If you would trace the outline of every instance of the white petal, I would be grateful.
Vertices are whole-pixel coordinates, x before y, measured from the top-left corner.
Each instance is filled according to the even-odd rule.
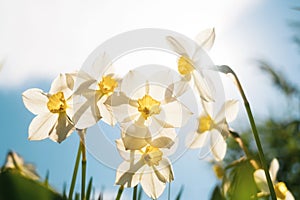
[[[178,101],[174,101],[163,105],[161,105],[161,110],[160,114],[155,116],[155,117],[161,121],[163,121],[173,126],[174,127],[180,127],[184,126],[189,119],[192,114],[192,112],[185,106],[179,102]]]
[[[163,192],[165,188],[165,183],[161,182],[158,178],[152,168],[152,171],[148,170],[146,171],[142,174],[140,182],[143,189],[146,194],[153,199],[157,199]]]
[[[23,91],[22,97],[25,107],[31,112],[36,115],[42,113],[49,112],[48,108],[47,107],[48,98],[45,93],[42,90],[35,88],[31,89],[29,89],[24,92]]]
[[[150,142],[151,138],[151,135],[147,127],[143,127],[135,124],[131,124],[125,131],[125,132],[122,133],[123,137],[122,137],[124,144],[126,150],[139,150],[143,147],[147,145],[148,141],[147,143],[148,139]]]
[[[294,200],[295,199],[291,192],[289,191],[287,191],[285,200]]]
[[[254,172],[254,179],[258,188],[259,188],[261,192],[268,194],[271,192],[269,192],[269,188],[267,182],[267,181],[264,170],[263,169],[259,169]]]
[[[116,178],[115,183],[118,185],[122,185],[125,187],[133,187],[137,185],[139,181],[139,174],[134,171],[139,169],[135,169],[131,168],[130,170],[130,163],[126,161],[123,161],[119,166],[116,172]]]
[[[214,28],[210,28],[212,29],[207,29],[202,31],[197,35],[195,40],[200,47],[208,51],[209,50],[211,49],[214,43],[215,39],[215,32]]]
[[[114,126],[116,124],[116,120],[114,116],[114,114],[110,106],[106,106],[103,101],[106,99],[102,98],[97,104],[100,111],[100,115],[101,115],[103,121],[108,124],[112,126]]]
[[[275,157],[271,162],[269,170],[271,178],[272,181],[274,182],[277,178],[277,173],[279,169],[279,163],[277,159]]]
[[[58,119],[58,114],[54,114],[49,112],[50,113],[46,113],[38,115],[33,119],[29,127],[29,135],[28,139],[31,140],[41,140],[47,138],[50,134],[54,127]]]
[[[122,82],[121,87],[121,91],[125,93],[127,96],[133,99],[140,98],[144,96],[145,94],[145,89],[143,89],[141,90],[141,86],[145,85],[146,81],[146,77],[140,72],[136,70],[130,70],[123,79]],[[140,91],[137,95],[136,93],[137,91]],[[138,90],[139,88],[140,90]]]
[[[65,74],[60,74],[59,76],[55,78],[51,85],[51,87],[49,92],[50,94],[54,94],[58,92],[63,92],[64,94],[65,99],[68,99],[71,95],[73,91],[71,90],[74,88],[69,88],[70,84],[69,81],[71,80],[68,80]]]
[[[67,113],[60,113],[56,124],[55,125],[49,136],[49,138],[56,142],[60,143],[66,139],[75,129],[73,124],[68,118],[66,114]]]
[[[166,38],[168,43],[174,51],[180,55],[187,55],[187,52],[185,48],[178,40],[178,37],[176,40],[175,38],[171,36],[167,36],[167,38]]]
[[[108,54],[104,52],[104,53],[100,55],[96,58],[94,64],[93,62],[92,68],[90,68],[88,72],[93,78],[97,80],[101,79],[104,74],[104,72],[106,72],[111,65],[111,60]]]
[[[192,74],[192,75],[194,82],[195,87],[199,94],[201,98],[205,101],[210,102],[214,101],[213,94],[213,90],[209,87],[213,84],[210,84],[208,80],[204,77],[200,75],[198,71],[194,70]]]
[[[153,139],[150,143],[150,145],[157,148],[171,148],[173,146],[174,142],[171,138],[162,136],[163,137],[159,137],[155,139]]]
[[[214,157],[216,161],[222,161],[225,156],[227,148],[227,144],[222,135],[218,131],[212,130],[211,132],[210,130],[211,140],[211,150]]]
[[[94,95],[98,95],[98,93],[94,93],[91,97],[86,99],[84,98],[80,98],[80,96],[75,96],[74,99],[73,111],[74,113],[72,119],[74,121],[76,128],[80,129],[84,129],[92,126],[98,122],[101,118],[100,111],[96,102],[98,98],[98,97]],[[69,117],[70,116],[69,114],[71,113],[68,113]]]
[[[193,149],[202,148],[207,142],[207,135],[209,134],[208,132],[200,133],[194,132],[192,132],[188,134],[186,138],[186,142],[185,142],[187,147]]]
[[[169,159],[167,158],[163,158],[159,163],[159,165],[157,166],[155,166],[156,171],[156,175],[161,176],[161,178],[157,177],[163,182],[170,182],[174,180],[173,169],[172,170],[172,165]],[[163,181],[164,180],[166,181]]]
[[[226,101],[220,110],[215,118],[216,123],[218,123],[223,120],[224,120],[224,116],[226,117],[226,121],[228,122],[232,122],[236,117],[238,113],[239,109],[239,101],[235,100],[230,100]]]

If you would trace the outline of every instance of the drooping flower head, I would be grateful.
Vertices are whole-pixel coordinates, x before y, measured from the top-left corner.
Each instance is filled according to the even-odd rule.
[[[227,144],[225,140],[229,134],[229,130],[228,123],[232,121],[236,118],[238,111],[238,101],[232,100],[227,100],[223,105],[219,112],[215,115],[212,106],[213,103],[209,103],[203,102],[204,111],[198,119],[197,123],[197,127],[195,132],[190,133],[186,139],[186,144],[189,148],[193,149],[198,148],[202,148],[208,143],[211,151],[216,161],[222,160],[226,154]]]
[[[164,149],[153,146],[149,144],[145,146],[138,150],[126,150],[124,145],[123,140],[119,139],[120,140],[116,140],[117,147],[120,154],[124,160],[119,166],[116,173],[116,184],[121,185],[125,187],[133,187],[140,183],[144,191],[147,195],[153,199],[157,199],[163,192],[166,186],[166,183],[174,180],[173,172],[171,163],[164,153]]]
[[[50,91],[46,93],[39,89],[34,88],[26,90],[22,95],[23,101],[26,108],[34,114],[37,115],[32,121],[29,127],[29,140],[41,140],[49,137],[52,140],[60,143],[70,135],[74,130],[74,125],[72,119],[73,113],[72,107],[73,103],[72,96],[74,84],[74,80],[75,74],[61,74],[52,82],[51,86]]]
[[[39,179],[39,175],[37,174],[35,166],[31,164],[27,163],[25,163],[23,158],[15,152],[9,152],[7,155],[5,164],[4,165],[1,170],[2,171],[11,170],[15,170],[23,176],[24,176],[30,179],[37,180]]]
[[[294,198],[292,194],[288,189],[284,182],[278,182],[276,176],[277,178],[277,173],[279,169],[279,163],[277,159],[275,157],[271,162],[269,170],[270,175],[275,191],[277,198],[277,200],[294,200]],[[256,169],[254,173],[254,179],[258,188],[260,191],[260,193],[258,193],[258,196],[268,196],[270,193],[267,181],[264,170],[262,169]]]

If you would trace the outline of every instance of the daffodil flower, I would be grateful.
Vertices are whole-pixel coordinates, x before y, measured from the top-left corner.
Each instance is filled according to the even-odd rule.
[[[76,81],[76,88],[74,94],[74,104],[77,106],[74,106],[74,120],[76,128],[80,129],[84,129],[94,125],[101,119],[105,122],[111,125],[115,125],[116,121],[111,112],[109,106],[104,103],[109,96],[114,93],[116,89],[119,85],[120,80],[116,76],[114,73],[110,73],[111,68],[110,66],[111,64],[107,54],[103,53],[93,64],[89,72],[81,71],[78,74]]]
[[[74,78],[75,74],[61,74],[52,82],[51,86],[50,91],[46,93],[39,89],[35,88],[26,90],[22,95],[23,101],[26,108],[34,114],[37,115],[32,121],[29,127],[29,140],[41,140],[49,137],[52,140],[60,143],[68,137],[74,130],[74,126],[72,120],[73,113],[72,112],[72,102],[73,104],[72,95],[72,90],[74,86]]]
[[[144,76],[141,72],[133,70],[131,71],[123,78],[120,90],[122,92],[113,94],[108,100],[107,102],[112,108],[112,110],[121,126],[122,130],[124,130],[124,138],[131,138],[125,141],[126,149],[137,150],[148,143],[144,141],[152,138],[153,136],[162,134],[164,129],[181,127],[186,123],[192,113],[184,105],[178,101],[165,99],[165,92],[166,88],[153,82],[151,76],[148,78]],[[134,140],[140,142],[130,142]],[[162,78],[160,81],[165,81]]]
[[[229,135],[229,131],[228,122],[232,121],[236,118],[238,111],[238,101],[234,100],[227,100],[223,105],[219,112],[215,115],[212,107],[213,103],[203,102],[204,111],[202,115],[198,118],[197,123],[197,127],[196,131],[189,134],[186,139],[186,145],[192,149],[201,148],[209,142],[211,152],[214,157],[216,161],[221,161],[224,157],[226,153],[227,145],[225,138]]]
[[[181,40],[181,38],[175,38],[171,36],[167,36],[167,41],[175,52],[180,55],[178,62],[178,71],[181,76],[182,74],[182,81],[178,82],[179,85],[185,84],[187,82],[191,82],[202,99],[206,101],[213,101],[212,92],[209,86],[209,80],[205,78],[201,72],[194,67],[199,66],[201,67],[207,65],[207,56],[203,53],[202,49],[209,50],[213,45],[215,38],[215,33],[214,29],[208,29],[199,33],[196,39],[197,44],[198,42],[198,47],[190,47],[186,42]],[[180,92],[177,96],[181,96]]]
[[[34,180],[38,180],[39,178],[34,165],[30,164],[24,162],[23,158],[21,156],[14,152],[9,152],[7,155],[5,164],[4,165],[1,171],[11,170],[15,170],[21,174],[21,175]]]
[[[169,159],[164,156],[164,150],[150,145],[145,146],[139,150],[133,151],[126,150],[124,145],[122,139],[118,139],[120,140],[116,140],[117,148],[121,156],[124,160],[119,166],[116,173],[116,184],[121,185],[125,187],[133,187],[140,183],[144,191],[147,195],[153,199],[157,199],[163,192],[166,186],[166,183],[174,180],[173,172],[171,163]]]
[[[277,200],[294,200],[294,198],[292,194],[288,189],[284,182],[277,182],[277,173],[279,169],[279,163],[277,159],[275,158],[274,158],[271,163],[270,166],[269,171],[274,187],[277,198]],[[254,171],[254,179],[256,183],[257,186],[261,192],[257,195],[262,196],[266,196],[270,194],[268,185],[266,177],[263,169],[259,169]]]

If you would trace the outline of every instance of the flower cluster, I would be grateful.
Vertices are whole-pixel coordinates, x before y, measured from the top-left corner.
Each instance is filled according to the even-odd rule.
[[[216,105],[214,90],[210,84],[211,80],[203,75],[201,68],[208,67],[203,52],[210,50],[214,42],[215,36],[214,29],[208,29],[199,34],[196,39],[198,45],[192,48],[182,39],[171,36],[166,36],[166,41],[178,56],[177,65],[177,77],[173,77],[170,70],[162,69],[158,73],[150,74],[138,69],[131,70],[125,76],[121,77],[114,72],[111,61],[106,53],[100,55],[92,65],[90,71],[81,71],[74,73],[61,74],[54,80],[48,93],[36,88],[27,90],[23,94],[23,101],[27,109],[36,115],[29,127],[29,140],[40,140],[48,138],[59,143],[65,140],[74,130],[78,130],[84,142],[84,130],[96,124],[101,120],[111,126],[119,125],[120,129],[120,138],[116,140],[116,148],[124,161],[117,168],[115,184],[124,187],[134,187],[140,183],[145,193],[153,199],[157,199],[163,192],[167,183],[174,180],[174,174],[171,161],[168,157],[178,142],[177,134],[179,129],[186,125],[193,116],[196,121],[194,130],[186,134],[186,147],[192,149],[208,147],[214,159],[219,162],[225,157],[227,146],[226,140],[230,133],[229,123],[236,118],[238,111],[238,101],[234,100],[223,101],[218,112],[215,111]],[[182,102],[181,97],[191,90],[197,98],[197,106],[202,108],[202,113],[196,116],[190,108]],[[284,183],[274,183],[281,196],[287,196],[289,193]],[[264,190],[261,171],[256,171],[255,175],[258,185],[262,186],[262,192],[269,192]]]

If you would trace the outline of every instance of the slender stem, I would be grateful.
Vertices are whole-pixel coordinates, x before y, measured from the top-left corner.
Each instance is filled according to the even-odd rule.
[[[170,198],[171,196],[171,182],[169,182],[168,187],[168,200],[172,199]]]
[[[218,70],[226,74],[230,74],[233,75],[235,83],[241,95],[244,102],[245,110],[246,108],[247,113],[250,123],[255,140],[259,155],[260,160],[266,176],[272,200],[276,200],[277,199],[271,178],[266,164],[265,158],[260,140],[256,126],[253,116],[250,106],[250,105],[247,99],[241,84],[237,76],[234,72],[229,66],[223,65],[221,66],[217,66]]]
[[[122,184],[119,188],[118,193],[116,199],[116,200],[120,200],[122,194],[124,189],[124,187]]]
[[[74,168],[72,178],[71,185],[70,187],[68,199],[71,200],[72,200],[76,180],[78,169],[81,153],[81,144],[79,144],[78,150],[77,154]]]
[[[85,200],[85,192],[86,176],[86,153],[85,146],[83,142],[84,141],[81,141],[82,157],[82,177],[81,192],[81,200]]]
[[[136,185],[135,187],[134,185],[133,192],[133,200],[137,200],[137,189],[138,185]]]

